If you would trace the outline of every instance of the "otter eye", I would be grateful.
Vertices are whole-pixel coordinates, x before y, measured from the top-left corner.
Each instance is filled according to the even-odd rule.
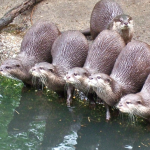
[[[77,73],[74,73],[74,76],[77,76]]]
[[[89,76],[88,75],[85,71],[84,74],[85,76]]]
[[[12,68],[8,66],[4,67],[7,69],[11,69]]]
[[[111,80],[110,79],[106,79],[106,82],[110,84],[111,82]]]
[[[130,104],[131,103],[127,101],[126,104]]]
[[[53,72],[53,69],[48,69],[49,71]]]
[[[131,16],[129,19],[128,17],[128,21],[132,20]]]
[[[101,79],[101,77],[99,76],[97,76],[97,79]]]
[[[38,68],[41,70],[44,70],[44,68],[42,67]]]
[[[138,104],[141,104],[141,101],[137,101]]]
[[[20,65],[16,65],[16,67],[20,67]]]

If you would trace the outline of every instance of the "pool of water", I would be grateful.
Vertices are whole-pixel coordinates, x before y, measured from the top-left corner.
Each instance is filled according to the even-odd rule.
[[[149,123],[142,119],[138,118],[132,119],[126,115],[119,114],[117,110],[111,110],[112,117],[111,121],[107,122],[105,120],[105,109],[102,105],[98,106],[94,109],[90,109],[86,101],[75,99],[72,108],[67,108],[64,99],[58,98],[56,94],[50,91],[44,91],[32,89],[24,87],[21,82],[10,79],[4,77],[0,77],[0,146],[0,150],[131,150],[129,149],[137,150],[150,150],[150,127]]]

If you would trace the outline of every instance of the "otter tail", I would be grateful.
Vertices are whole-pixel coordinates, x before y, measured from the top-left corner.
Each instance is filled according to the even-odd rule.
[[[83,35],[88,36],[90,36],[91,35],[90,28],[86,28],[88,29],[80,30],[80,31]]]

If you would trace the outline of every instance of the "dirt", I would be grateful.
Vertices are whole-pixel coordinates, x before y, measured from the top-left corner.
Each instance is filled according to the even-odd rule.
[[[89,22],[91,13],[94,6],[98,0],[54,0],[45,0],[35,6],[30,10],[27,11],[15,18],[11,25],[7,28],[3,30],[2,31],[0,35],[0,63],[7,58],[14,57],[19,52],[22,39],[23,36],[28,28],[37,21],[40,20],[45,19],[43,20],[48,20],[56,24],[61,31],[70,30],[76,30],[85,29],[89,27],[90,26]],[[150,0],[116,0],[121,6],[123,9],[125,14],[128,14],[133,17],[135,30],[134,33],[134,39],[140,40],[146,42],[150,45],[150,29],[149,31],[150,25]],[[25,0],[0,0],[1,1],[0,10],[0,17],[2,17],[5,13],[18,4],[19,4]]]

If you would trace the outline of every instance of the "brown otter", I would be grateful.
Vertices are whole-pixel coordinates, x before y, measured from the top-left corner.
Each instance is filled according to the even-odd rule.
[[[119,34],[115,31],[107,30],[105,30],[101,32],[94,41],[89,50],[87,58],[83,68],[76,67],[69,70],[66,75],[65,78],[66,82],[70,83],[76,87],[78,89],[86,94],[86,95],[92,93],[93,91],[88,85],[86,81],[87,81],[88,77],[93,73],[99,72],[103,73],[110,74],[114,64],[119,54],[125,45],[124,41],[123,40]]]
[[[117,105],[117,107],[120,111],[124,113],[128,113],[132,115],[137,115],[146,119],[149,121],[150,121],[150,75],[149,75],[145,82],[145,84],[144,84],[142,89],[139,93],[133,94],[129,94],[121,98],[121,99]]]
[[[32,84],[32,77],[29,73],[29,69],[35,65],[35,63],[41,62],[43,61],[52,62],[51,49],[52,45],[54,41],[60,34],[60,33],[57,27],[52,23],[50,23],[46,21],[40,21],[32,26],[27,32],[25,35],[21,44],[21,47],[20,52],[16,58],[9,59],[3,62],[0,68],[0,74],[10,77],[14,77],[19,79],[23,81],[24,83],[28,84]]]
[[[91,32],[91,34],[93,39],[95,39],[99,33],[105,29],[115,30],[116,31],[121,35],[124,40],[126,44],[132,39],[133,35],[133,22],[132,17],[129,16],[124,14],[122,9],[119,5],[119,4],[113,1],[109,0],[102,0],[98,2],[97,2],[94,8],[93,9],[91,16],[90,23],[90,29],[85,30],[81,31],[82,33],[86,35],[90,35]]]
[[[134,30],[133,32],[133,22],[132,17],[128,15],[122,14],[123,15],[119,15],[114,18],[108,25],[107,29],[114,30],[118,32],[124,40],[125,41],[125,45],[126,44],[132,40]]]
[[[84,63],[87,56],[88,50],[88,44],[86,39],[85,36],[78,31],[65,31],[67,32],[63,32],[55,41],[52,47],[52,52],[51,50],[53,60],[51,64],[43,62],[44,63],[36,64],[30,71],[34,77],[35,76],[40,77],[42,82],[50,89],[55,91],[58,93],[64,93],[64,87],[66,83],[64,79],[64,77],[67,71],[72,68],[77,67],[82,67]],[[67,99],[67,105],[70,106],[71,98],[72,86],[71,88],[69,87],[67,91],[68,98]]]
[[[114,66],[110,76],[101,73],[95,74],[89,77],[89,85],[93,87],[94,90],[100,98],[104,100],[108,105],[113,106],[119,101],[122,96],[131,93],[135,93],[139,91],[144,83],[146,79],[146,78],[150,72],[150,49],[149,45],[143,42],[137,41],[132,41],[127,44],[123,49],[117,59]]]

